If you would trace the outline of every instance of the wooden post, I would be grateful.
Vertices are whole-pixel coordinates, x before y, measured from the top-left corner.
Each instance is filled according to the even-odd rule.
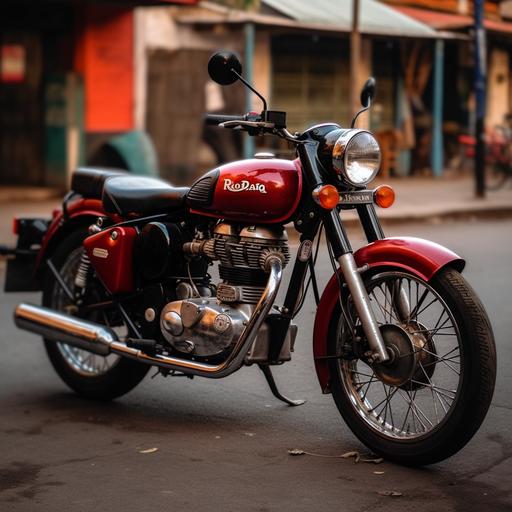
[[[443,92],[444,58],[444,41],[440,39],[435,40],[434,55],[433,97],[433,113],[432,134],[431,157],[431,164],[434,177],[441,177],[443,169],[443,134],[442,130],[443,112]]]
[[[474,0],[474,7],[475,18],[474,23],[475,66],[474,75],[474,83],[476,106],[476,119],[475,134],[476,140],[475,163],[475,194],[477,198],[485,198],[485,138],[484,127],[485,111],[486,89],[486,38],[485,29],[483,25],[484,9],[484,0]]]
[[[359,88],[358,73],[361,56],[361,35],[359,29],[359,24],[360,4],[359,0],[352,0],[352,29],[350,37],[350,111],[353,117],[359,109]]]
[[[244,71],[244,77],[249,83],[253,84],[253,72],[255,43],[255,28],[253,23],[246,23],[244,28],[245,36],[245,48]],[[253,137],[246,133],[244,137],[244,158],[250,158],[254,157],[255,151],[255,146],[254,137]],[[252,104],[253,94],[247,87],[246,92],[245,111],[249,112],[253,110]]]

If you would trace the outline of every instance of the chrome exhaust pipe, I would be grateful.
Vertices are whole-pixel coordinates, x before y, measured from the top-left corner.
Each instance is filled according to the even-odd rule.
[[[61,313],[47,308],[22,303],[16,307],[14,314],[15,323],[17,327],[42,336],[46,339],[64,343],[104,356],[110,354],[110,343],[118,340],[117,335],[110,328]]]
[[[107,327],[80,319],[47,308],[21,303],[16,309],[14,315],[16,325],[20,328],[41,335],[47,339],[65,343],[105,356],[111,353],[137,360],[144,363],[189,374],[212,378],[221,378],[231,374],[242,366],[246,355],[275,300],[282,278],[282,261],[276,257],[270,257],[267,263],[269,276],[266,287],[253,313],[235,346],[232,352],[224,362],[218,365],[214,365],[162,355],[149,355],[120,341],[115,332]]]

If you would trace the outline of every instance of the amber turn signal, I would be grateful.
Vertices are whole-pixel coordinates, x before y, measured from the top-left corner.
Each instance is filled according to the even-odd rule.
[[[323,185],[316,188],[313,192],[313,197],[316,202],[323,208],[329,210],[334,209],[337,205],[340,198],[339,193],[336,187],[332,185]]]
[[[375,189],[374,194],[374,200],[377,205],[383,208],[388,208],[394,204],[395,198],[395,193],[393,189],[388,185],[381,185]]]

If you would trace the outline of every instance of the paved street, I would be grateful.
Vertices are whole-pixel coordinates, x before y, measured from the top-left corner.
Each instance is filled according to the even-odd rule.
[[[38,338],[14,329],[11,312],[19,300],[39,300],[35,294],[0,295],[0,349],[0,511],[141,511],[145,510],[202,511],[394,511],[512,511],[511,477],[512,473],[512,345],[509,338],[512,331],[511,220],[398,224],[388,229],[388,235],[406,234],[432,239],[460,253],[469,260],[465,275],[485,303],[495,330],[499,359],[497,388],[491,410],[480,432],[461,453],[435,466],[415,471],[388,463],[377,465],[333,457],[352,450],[365,451],[341,420],[330,396],[321,394],[313,368],[311,338],[315,308],[311,295],[298,319],[299,333],[293,361],[274,371],[285,395],[308,399],[304,406],[290,409],[273,398],[257,368],[247,368],[224,380],[147,378],[135,391],[113,403],[96,403],[76,398],[54,374]],[[331,275],[325,250],[320,255],[319,272],[322,283]],[[295,448],[330,457],[288,456],[288,450]],[[404,495],[396,498],[379,495],[378,491],[397,491]],[[139,453],[149,448],[159,448],[151,453]]]

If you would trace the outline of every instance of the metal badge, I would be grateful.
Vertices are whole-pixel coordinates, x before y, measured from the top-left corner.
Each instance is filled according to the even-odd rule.
[[[93,249],[93,256],[104,259],[108,258],[108,254],[109,256],[108,250],[101,248],[96,247],[94,248]]]
[[[301,243],[299,247],[298,256],[299,260],[303,262],[307,261],[310,257],[311,255],[313,242],[310,240],[306,240]]]
[[[364,191],[340,192],[340,197],[339,204],[345,205],[364,204],[369,204],[374,202],[373,195],[373,191],[365,190]]]

